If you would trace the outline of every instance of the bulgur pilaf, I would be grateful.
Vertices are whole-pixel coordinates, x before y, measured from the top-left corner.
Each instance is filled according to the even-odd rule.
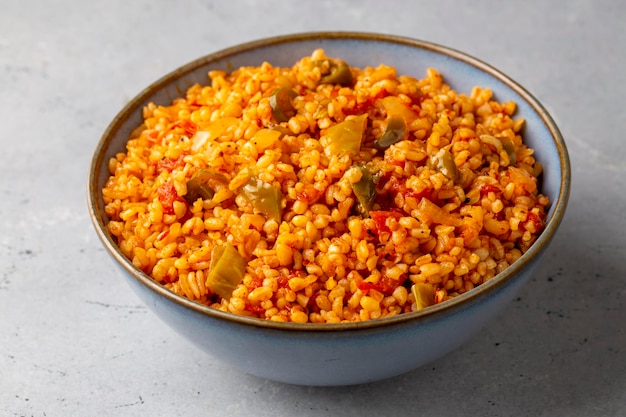
[[[515,102],[497,103],[488,88],[474,87],[468,97],[451,89],[435,69],[428,69],[423,80],[399,74],[390,66],[356,68],[317,49],[288,69],[265,64],[232,71],[209,71],[209,85],[195,85],[169,105],[148,104],[143,111],[144,122],[131,133],[126,150],[108,162],[111,175],[102,191],[109,228],[124,255],[139,269],[170,290],[192,300],[231,313],[279,321],[323,323],[370,320],[418,310],[467,292],[512,265],[533,243],[543,228],[548,197],[541,195],[536,184],[542,168],[522,139],[523,118],[514,118]]]

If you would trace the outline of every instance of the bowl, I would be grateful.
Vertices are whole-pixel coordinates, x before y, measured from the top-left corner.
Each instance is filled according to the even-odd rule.
[[[105,249],[139,298],[164,322],[185,339],[219,360],[252,375],[286,383],[316,386],[334,386],[364,383],[388,378],[411,371],[450,352],[463,344],[498,315],[528,281],[555,234],[563,218],[570,190],[570,168],[566,145],[555,123],[541,104],[520,85],[493,67],[461,52],[425,41],[380,34],[345,32],[320,32],[281,36],[250,42],[213,53],[182,66],[148,86],[124,107],[105,130],[93,154],[88,179],[88,207],[94,228]],[[280,323],[226,313],[194,302],[170,292],[134,266],[121,252],[105,227],[107,220],[100,192],[108,177],[107,160],[123,150],[130,133],[142,120],[142,108],[150,102],[168,104],[195,83],[207,82],[206,73],[213,69],[231,70],[240,66],[259,65],[265,61],[277,66],[289,66],[318,48],[323,48],[329,56],[341,57],[356,67],[374,66],[383,63],[395,66],[400,74],[423,75],[428,67],[434,67],[443,74],[447,83],[456,91],[469,93],[474,85],[491,88],[498,101],[515,101],[518,106],[516,115],[526,118],[524,142],[534,148],[536,157],[542,164],[541,191],[551,200],[544,230],[530,249],[510,267],[485,283],[450,300],[419,311],[386,318],[354,323],[322,324]]]

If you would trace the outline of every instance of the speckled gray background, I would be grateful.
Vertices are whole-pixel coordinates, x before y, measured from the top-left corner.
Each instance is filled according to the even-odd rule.
[[[5,416],[318,416],[418,415],[439,416],[626,416],[626,184],[626,30],[626,3],[617,1],[406,1],[177,1],[42,1],[0,0],[0,415]],[[356,387],[314,388],[283,385],[251,377],[228,368],[177,337],[139,302],[100,247],[87,216],[85,192],[88,162],[100,134],[124,103],[155,79],[192,59],[241,42],[274,35],[315,30],[378,31],[428,40],[470,53],[507,73],[540,99],[554,116],[569,146],[573,170],[571,204],[561,229],[533,279],[510,308],[467,345],[435,363],[395,379]]]

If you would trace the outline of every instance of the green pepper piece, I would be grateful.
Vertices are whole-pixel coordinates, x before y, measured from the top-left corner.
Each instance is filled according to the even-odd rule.
[[[271,184],[266,183],[253,176],[249,180],[241,189],[243,195],[252,205],[255,209],[268,217],[280,222],[281,218],[281,201],[282,195],[279,187]]]
[[[287,122],[295,113],[295,108],[292,103],[292,100],[299,95],[292,89],[285,87],[278,87],[269,98],[269,103],[272,109],[272,115],[277,122]]]
[[[224,244],[213,247],[211,258],[209,272],[207,277],[206,284],[212,291],[224,299],[229,300],[234,289],[242,282],[245,272],[246,263],[244,259],[233,245],[229,243]]]
[[[318,63],[322,68],[328,67],[329,73],[323,76],[320,80],[320,84],[338,84],[343,86],[347,86],[353,84],[353,79],[351,71],[349,66],[344,60],[338,60],[331,59],[327,60],[323,60]]]
[[[506,151],[510,159],[510,165],[515,165],[517,158],[515,147],[512,141],[509,137],[497,137],[497,138],[502,144],[503,149]]]
[[[367,114],[362,114],[362,115],[345,119],[344,121],[328,128],[324,136],[328,139],[328,148],[333,155],[344,151],[349,151],[355,153],[359,152],[364,134],[367,124]]]
[[[290,136],[294,136],[294,133],[289,129],[280,125],[276,124],[270,123],[268,127],[269,129],[277,131],[281,133],[280,139],[286,135]]]
[[[184,198],[189,204],[193,204],[198,198],[207,199],[213,198],[216,186],[220,184],[224,185],[228,184],[228,179],[223,175],[208,169],[201,169],[195,173],[191,179],[187,183],[187,192]]]
[[[412,292],[415,298],[416,306],[418,311],[435,304],[435,287],[430,284],[420,282],[416,283],[412,286]]]
[[[398,115],[391,115],[388,117],[387,124],[385,130],[379,139],[375,142],[374,146],[378,149],[382,150],[386,149],[392,145],[404,139],[406,134],[406,123],[403,117]]]
[[[377,194],[376,191],[376,184],[370,171],[365,165],[358,165],[354,167],[359,170],[362,175],[360,180],[351,184],[353,191],[357,198],[365,215],[369,217],[369,212],[372,207],[374,201]]]
[[[457,183],[461,180],[461,176],[457,166],[452,155],[448,150],[444,149],[440,149],[435,155],[430,158],[429,165],[430,167],[434,167],[438,169],[447,177]]]

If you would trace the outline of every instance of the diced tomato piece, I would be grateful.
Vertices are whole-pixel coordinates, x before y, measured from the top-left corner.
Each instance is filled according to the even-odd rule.
[[[378,232],[391,232],[387,224],[387,219],[391,217],[395,218],[396,220],[400,218],[401,214],[395,211],[385,211],[380,210],[376,211],[369,211],[370,216],[374,221],[376,228]]]
[[[395,159],[391,158],[388,158],[387,161],[390,165],[398,166],[402,168],[405,168],[406,164],[406,161],[399,161]]]
[[[500,188],[494,185],[488,184],[484,184],[480,186],[480,190],[481,196],[485,196],[486,195],[490,192],[494,192],[496,194],[503,192]]]
[[[409,190],[404,194],[405,198],[408,197],[412,197],[419,201],[421,198],[425,197],[429,199],[432,199],[432,191],[430,188],[426,188],[419,192],[416,192],[412,190]]]
[[[259,277],[253,277],[251,281],[249,286],[247,287],[251,290],[261,287],[263,284],[263,278]]]
[[[254,305],[247,303],[245,307],[245,310],[249,311],[258,315],[264,315],[265,311],[265,310],[262,306],[258,305]]]
[[[317,200],[322,194],[322,192],[314,188],[314,186],[310,184],[305,184],[304,189],[300,192],[296,193],[297,200],[304,202],[310,203]]]
[[[361,282],[356,286],[362,291],[366,292],[370,290],[370,289],[374,289],[377,290],[377,285],[373,283],[364,281]]]
[[[185,155],[182,155],[175,159],[167,157],[165,157],[158,161],[157,168],[158,166],[158,173],[164,170],[171,173],[174,169],[182,167],[185,165],[184,158]]]
[[[376,100],[383,98],[390,95],[389,91],[382,89],[374,96],[369,98],[363,102],[356,103],[354,107],[350,108],[344,108],[343,111],[344,115],[358,115],[366,113],[373,107]]]
[[[397,280],[391,278],[383,274],[378,283],[373,283],[364,281],[360,282],[357,286],[360,290],[365,292],[371,289],[375,290],[385,295],[391,295],[397,287],[401,285],[404,280],[403,279]]]
[[[396,280],[385,275],[383,275],[379,281],[379,285],[383,294],[387,295],[391,295],[398,286],[405,280],[401,278]]]
[[[400,182],[397,178],[393,176],[389,176],[384,186],[384,188],[388,189],[393,195],[401,194],[404,198],[408,197],[412,197],[419,200],[423,197],[431,199],[432,195],[432,189],[426,188],[418,192],[411,189],[407,188],[405,182]]]
[[[182,200],[178,195],[174,186],[172,182],[168,181],[157,188],[157,196],[163,207],[163,212],[166,214],[174,214],[174,202]]]
[[[284,276],[280,276],[277,281],[278,281],[277,283],[279,288],[287,288],[288,286],[289,277]]]
[[[542,218],[538,215],[533,212],[529,212],[527,216],[527,220],[533,223],[534,226],[536,231],[540,231],[543,227],[544,226],[544,222]]]

